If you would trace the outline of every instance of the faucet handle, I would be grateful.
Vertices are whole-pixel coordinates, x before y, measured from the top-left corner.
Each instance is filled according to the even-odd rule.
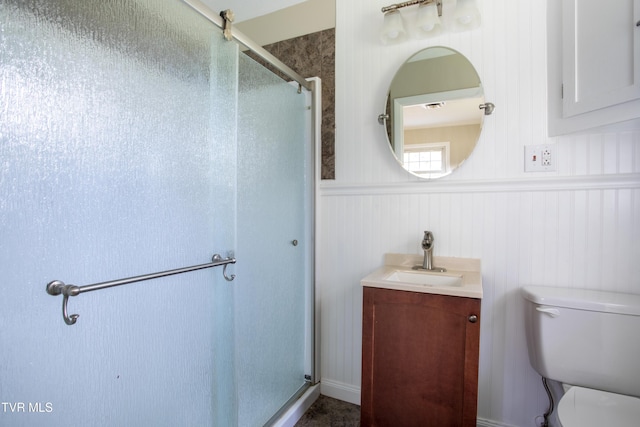
[[[432,232],[430,231],[424,231],[424,236],[422,242],[422,247],[424,250],[428,250],[432,247],[434,240],[435,240]]]

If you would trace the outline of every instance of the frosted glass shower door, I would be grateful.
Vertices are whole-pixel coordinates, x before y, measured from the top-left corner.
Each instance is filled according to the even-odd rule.
[[[306,95],[240,53],[236,43],[223,40],[220,30],[180,0],[1,0],[0,11],[0,294],[0,402],[25,404],[26,411],[0,412],[0,426],[262,426],[304,385],[308,370],[311,286],[310,151]],[[210,262],[212,254],[233,251],[238,262],[229,269],[237,278],[228,283],[218,267],[78,295],[69,299],[69,312],[81,314],[75,326],[66,326],[61,315],[62,298],[46,294],[45,287],[52,279],[79,286]]]
[[[61,315],[61,297],[46,295],[45,285],[56,278],[78,286],[208,262],[215,251],[222,254],[235,246],[236,143],[220,126],[235,128],[237,47],[222,40],[219,31],[180,1],[134,0],[105,1],[101,0],[2,0],[0,10],[0,293],[0,401],[12,404],[16,411],[0,411],[0,426],[181,426],[234,425],[214,422],[223,399],[235,399],[234,381],[225,374],[233,369],[233,340],[226,333],[233,330],[233,314],[220,305],[234,289],[223,277],[220,267],[78,295],[69,299],[69,312],[81,314],[75,326],[66,326]],[[234,108],[214,111],[211,96],[217,83],[230,92]],[[223,54],[231,54],[230,77],[211,67]]]
[[[305,356],[309,354],[305,346],[305,335],[309,312],[308,299],[312,291],[307,274],[310,268],[309,192],[310,166],[308,160],[310,131],[306,127],[306,98],[297,89],[245,56],[241,54],[238,108],[238,140],[237,257],[243,261],[237,264],[238,282],[235,286],[235,325],[238,407],[238,426],[259,426],[268,421],[305,383]]]

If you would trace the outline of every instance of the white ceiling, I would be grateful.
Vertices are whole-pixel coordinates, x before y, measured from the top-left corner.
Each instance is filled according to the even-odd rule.
[[[484,97],[469,97],[471,98],[447,100],[441,108],[431,110],[423,108],[423,104],[408,106],[404,106],[403,118],[403,122],[405,129],[413,129],[464,125],[481,124],[484,113],[478,106],[484,102]]]
[[[223,0],[200,0],[217,13],[223,10],[230,9],[234,12],[235,18],[235,22],[241,22],[261,16],[304,2],[304,0]]]

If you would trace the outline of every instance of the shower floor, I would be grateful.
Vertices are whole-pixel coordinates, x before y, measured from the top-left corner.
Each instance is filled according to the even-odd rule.
[[[295,427],[360,427],[360,406],[349,403],[321,395],[305,413],[301,419],[295,425]]]

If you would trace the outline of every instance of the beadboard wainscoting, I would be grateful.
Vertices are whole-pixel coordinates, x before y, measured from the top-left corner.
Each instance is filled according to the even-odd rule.
[[[411,40],[395,46],[382,46],[377,39],[382,17],[380,8],[390,3],[382,0],[336,0],[336,180],[320,182],[317,212],[317,287],[320,316],[322,394],[356,403],[360,403],[362,290],[358,281],[382,264],[385,252],[421,253],[420,242],[425,229],[435,233],[435,255],[482,259],[484,293],[482,305],[478,413],[479,425],[533,427],[549,405],[539,377],[528,362],[520,287],[531,284],[576,287],[640,293],[640,167],[640,128],[630,123],[587,133],[551,138],[547,137],[547,74],[546,41],[547,2],[477,0],[482,14],[482,27],[470,32],[444,34],[432,40]],[[377,116],[384,110],[386,91],[398,67],[411,55],[424,47],[441,45],[453,48],[470,59],[482,79],[487,101],[495,103],[496,111],[485,119],[482,134],[472,155],[451,175],[438,181],[422,182],[401,169],[391,154]],[[555,172],[524,173],[524,146],[535,144],[555,144]]]
[[[441,192],[439,183],[427,183],[418,191],[399,184],[395,195],[391,187],[362,187],[359,195],[354,187],[323,187],[319,207],[319,245],[318,286],[320,290],[322,349],[322,394],[359,404],[361,375],[361,334],[362,292],[359,280],[382,265],[384,252],[421,254],[420,244],[424,230],[432,230],[435,236],[435,255],[481,259],[484,289],[482,305],[479,383],[479,418],[521,426],[533,426],[535,417],[543,413],[547,405],[547,399],[538,376],[529,365],[524,330],[524,302],[518,290],[530,284],[598,289],[639,293],[640,250],[636,242],[640,232],[640,175],[634,174],[619,179],[557,180],[473,184],[445,185],[447,192]]]

